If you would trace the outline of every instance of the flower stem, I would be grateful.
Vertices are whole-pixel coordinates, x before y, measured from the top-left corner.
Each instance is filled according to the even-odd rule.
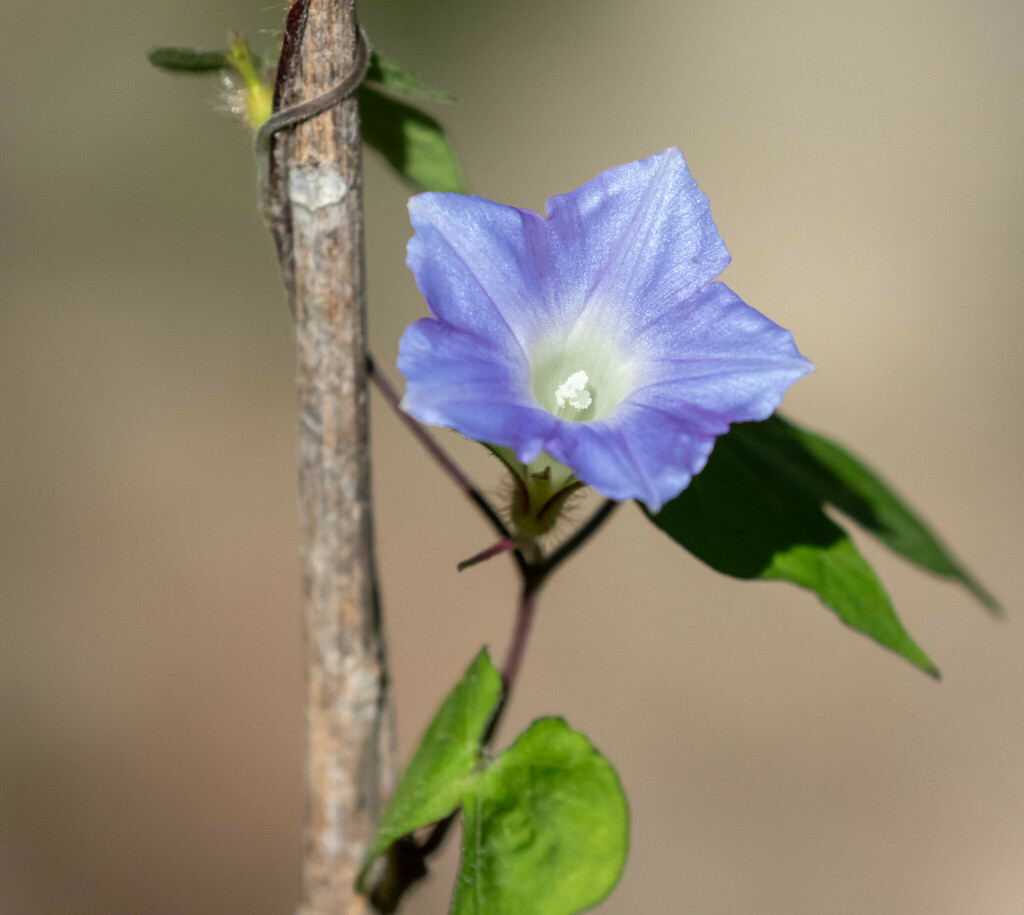
[[[512,635],[501,670],[502,696],[493,714],[482,739],[482,744],[485,748],[492,742],[507,706],[518,675],[535,612],[537,595],[546,577],[546,573],[534,570],[524,576],[521,593]]]
[[[432,457],[453,482],[484,516],[503,540],[513,541],[513,535],[487,499],[426,430],[420,424],[401,409],[399,395],[375,363],[371,355],[367,355],[367,372],[369,377],[395,414]],[[514,554],[521,571],[525,565],[525,560],[517,549]]]
[[[438,850],[446,837],[457,815],[457,810],[436,823],[419,843],[410,835],[393,844],[387,865],[387,873],[374,890],[372,901],[377,911],[386,915],[395,912],[405,892],[413,885],[428,875],[426,860]],[[502,695],[481,739],[481,745],[486,748],[492,742],[505,710],[520,668],[536,605],[536,597],[546,575],[537,571],[536,567],[531,567],[523,576],[523,584],[511,640],[501,669]]]
[[[469,558],[458,563],[456,571],[461,572],[468,568],[481,563],[495,556],[507,551],[515,548],[515,543],[511,540],[505,539],[499,541],[491,546]]]
[[[518,674],[532,622],[536,605],[536,596],[543,579],[539,577],[535,583],[528,580],[524,582],[511,641],[509,645],[501,672],[503,691],[503,705],[507,701]],[[494,718],[500,714],[500,707]]]
[[[502,694],[480,742],[485,748],[492,742],[505,712],[520,670],[535,612],[538,593],[549,576],[588,541],[613,513],[619,503],[608,500],[562,545],[546,558],[535,544],[524,551],[491,505],[464,473],[421,425],[401,410],[399,395],[374,363],[371,356],[367,356],[367,374],[394,412],[455,484],[489,521],[502,538],[498,542],[475,556],[458,564],[459,571],[502,552],[513,552],[521,582],[520,596],[511,638],[501,670]],[[435,824],[421,841],[409,835],[392,845],[384,876],[374,889],[372,901],[379,913],[394,913],[406,891],[428,874],[426,861],[440,847],[456,816],[456,812]]]
[[[605,522],[620,504],[609,499],[564,543],[542,562],[543,574],[545,578],[583,546]]]

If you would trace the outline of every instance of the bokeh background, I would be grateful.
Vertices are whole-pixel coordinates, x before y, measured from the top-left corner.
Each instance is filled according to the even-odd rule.
[[[748,301],[788,328],[819,369],[786,396],[788,415],[855,446],[927,515],[1009,609],[996,623],[961,590],[925,576],[861,538],[909,629],[944,671],[941,685],[842,626],[808,594],[786,585],[733,582],[700,565],[627,508],[546,591],[505,737],[542,713],[563,713],[617,764],[633,808],[631,861],[604,913],[902,913],[1014,915],[1024,911],[1024,564],[1021,560],[1021,291],[1024,287],[1024,4],[1010,0],[748,2],[725,0],[362,2],[362,17],[377,45],[460,97],[446,117],[477,193],[533,209],[609,167],[678,144],[684,151],[734,259],[724,278]],[[5,6],[0,58],[0,911],[14,915],[290,914],[298,897],[302,747],[291,335],[271,245],[256,214],[249,137],[217,108],[213,83],[150,71],[143,52],[157,44],[219,45],[231,25],[270,47],[283,10],[243,0],[58,3]],[[486,545],[490,534],[376,399],[372,405],[380,560],[403,755],[481,642],[503,652],[511,621],[513,573],[503,559],[457,577],[454,563]],[[392,371],[400,329],[425,311],[403,264],[407,192],[371,157],[365,170],[371,341],[381,363]],[[456,857],[449,849],[436,879],[408,902],[409,913],[444,913]],[[498,469],[474,444],[444,439],[489,490],[499,489]]]

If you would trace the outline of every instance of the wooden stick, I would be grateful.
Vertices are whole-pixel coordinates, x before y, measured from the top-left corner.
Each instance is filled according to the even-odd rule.
[[[357,915],[371,911],[367,901],[355,893],[354,882],[381,806],[382,793],[389,790],[394,776],[394,740],[375,567],[368,445],[361,153],[357,103],[353,97],[271,138],[270,220],[295,321],[297,360],[299,488],[307,731],[307,794],[301,915]],[[288,10],[275,101],[277,110],[317,98],[342,82],[355,65],[357,46],[354,0],[292,0]]]

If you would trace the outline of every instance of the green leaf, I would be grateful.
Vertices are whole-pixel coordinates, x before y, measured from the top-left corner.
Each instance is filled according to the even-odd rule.
[[[374,50],[371,57],[365,80],[381,84],[391,91],[415,100],[445,104],[452,104],[456,98],[446,91],[432,86],[394,60]]]
[[[901,625],[881,584],[845,532],[823,513],[823,497],[792,462],[786,460],[778,439],[781,421],[771,419],[765,423],[738,424],[718,440],[706,467],[677,498],[650,519],[673,539],[716,570],[739,578],[785,579],[815,592],[824,604],[834,610],[842,622],[897,653],[936,678],[938,671]]]
[[[571,915],[594,907],[612,891],[620,876],[628,849],[628,809],[615,771],[587,739],[557,717],[535,721],[468,789],[463,800],[463,850],[450,915]]]
[[[472,662],[459,682],[448,695],[428,728],[398,784],[380,819],[359,879],[361,885],[371,864],[391,843],[415,830],[444,818],[456,808],[478,764],[481,738],[501,694],[500,677],[484,648]]]
[[[364,141],[382,155],[401,177],[416,189],[423,191],[447,191],[465,193],[465,187],[456,155],[439,122],[418,109],[392,98],[365,84],[359,88],[358,99]]]
[[[888,547],[913,563],[935,574],[958,581],[970,590],[981,603],[994,612],[999,610],[999,604],[991,594],[965,570],[921,519],[870,469],[839,445],[777,417],[761,424],[763,440],[780,472],[788,473],[808,494],[832,505],[864,527]]]
[[[147,56],[150,63],[157,68],[175,72],[196,73],[205,73],[228,69],[230,65],[226,50],[207,50],[188,48],[162,47],[149,52]]]

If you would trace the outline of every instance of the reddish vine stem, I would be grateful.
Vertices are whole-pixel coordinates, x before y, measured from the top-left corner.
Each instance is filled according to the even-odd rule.
[[[366,372],[392,410],[458,487],[502,536],[501,541],[460,566],[482,560],[503,551],[511,551],[515,559],[521,582],[520,598],[513,630],[501,671],[502,695],[482,738],[482,744],[487,747],[494,739],[518,676],[535,612],[538,593],[549,576],[588,541],[610,517],[619,504],[607,499],[572,536],[549,556],[525,557],[520,550],[512,548],[512,535],[493,507],[443,449],[421,425],[401,410],[398,394],[368,355]],[[390,850],[384,874],[373,891],[373,903],[380,913],[394,913],[408,889],[428,874],[426,860],[441,846],[457,814],[453,813],[432,826],[421,841],[409,835],[395,843]]]
[[[590,539],[618,507],[620,503],[607,499],[574,534],[541,563],[545,571],[545,577],[561,565]]]
[[[426,429],[401,409],[401,398],[384,374],[380,371],[372,357],[367,354],[367,374],[393,412],[461,491],[476,507],[501,537],[501,541],[514,542],[514,536],[493,506]],[[528,570],[543,571],[542,581],[588,541],[620,504],[609,499],[605,501],[583,525],[563,544],[550,555],[531,562],[517,549],[513,551],[521,576],[525,577]]]
[[[462,561],[457,564],[457,571],[461,572],[471,567],[481,563],[497,555],[515,548],[515,542],[506,539],[499,541],[467,559]]]
[[[441,847],[457,815],[455,811],[432,826],[421,841],[409,835],[395,843],[390,850],[384,874],[373,891],[372,902],[382,915],[396,912],[405,893],[414,885],[428,875],[427,860]],[[522,576],[523,584],[512,636],[501,670],[502,695],[480,742],[485,748],[492,743],[502,719],[518,676],[535,612],[538,592],[554,566],[549,564],[546,569],[536,565],[527,564]],[[601,508],[579,532],[585,535],[573,537],[574,548],[563,555],[558,564],[583,544],[612,513],[606,505]]]
[[[524,584],[512,638],[501,672],[504,702],[507,702],[521,665],[533,618],[536,605],[536,597],[539,584],[533,586],[528,582]]]
[[[456,810],[433,825],[420,842],[411,835],[397,841],[390,850],[384,874],[373,890],[372,901],[378,912],[387,915],[396,911],[405,893],[416,883],[428,875],[427,859],[439,849],[447,835],[457,815]],[[502,694],[480,742],[486,747],[492,742],[506,708],[522,661],[536,606],[536,596],[547,574],[530,565],[523,576],[523,585],[512,636],[501,670]]]
[[[537,595],[546,577],[546,573],[535,571],[524,576],[512,635],[501,670],[502,696],[493,714],[482,739],[482,744],[487,747],[493,740],[510,699],[511,693],[518,676],[535,613]]]
[[[493,506],[423,426],[403,411],[400,406],[401,398],[384,374],[378,369],[371,355],[367,355],[367,374],[394,413],[453,482],[476,507],[499,535],[502,540],[513,541],[514,537]],[[525,568],[526,560],[518,550],[514,550],[513,555],[520,570]]]

